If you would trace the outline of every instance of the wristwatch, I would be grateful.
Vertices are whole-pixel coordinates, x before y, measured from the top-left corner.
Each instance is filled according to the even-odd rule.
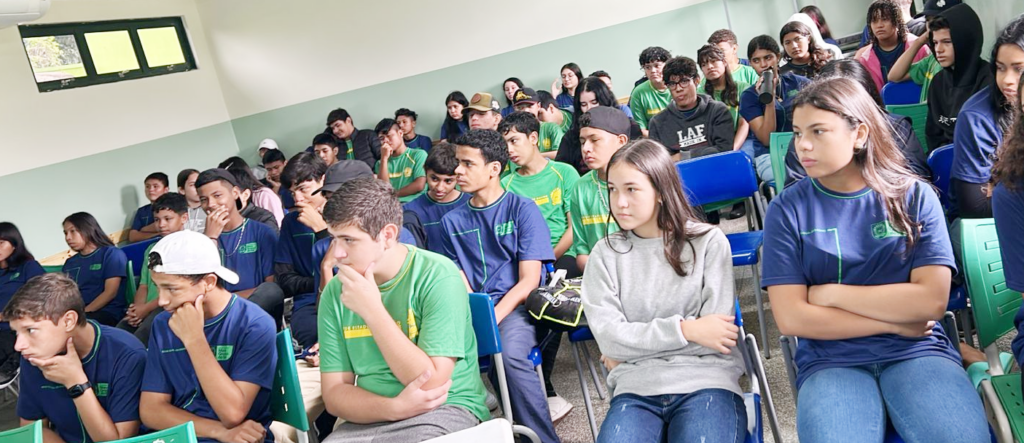
[[[74,385],[67,389],[67,392],[70,398],[75,399],[79,397],[84,394],[87,390],[92,388],[91,382],[87,382],[80,384]]]

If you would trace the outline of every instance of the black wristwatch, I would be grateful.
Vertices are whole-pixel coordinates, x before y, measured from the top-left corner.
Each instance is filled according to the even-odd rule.
[[[84,394],[87,390],[92,388],[91,382],[87,382],[80,384],[74,385],[67,389],[67,392],[70,398],[75,399],[79,397]]]

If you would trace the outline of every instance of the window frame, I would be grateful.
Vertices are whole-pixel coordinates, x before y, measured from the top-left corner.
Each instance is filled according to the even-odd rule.
[[[48,92],[149,77],[181,72],[185,72],[197,69],[194,55],[182,17],[153,18],[84,22],[75,22],[51,24],[25,25],[18,26],[23,49],[35,82],[35,72],[22,39],[28,38],[70,35],[74,37],[87,76],[43,82],[36,82],[39,92]],[[85,34],[111,31],[127,31],[129,35],[139,66],[137,70],[101,74],[97,74],[93,58],[86,41]],[[184,63],[150,68],[138,33],[139,29],[164,28],[175,27],[184,58]]]

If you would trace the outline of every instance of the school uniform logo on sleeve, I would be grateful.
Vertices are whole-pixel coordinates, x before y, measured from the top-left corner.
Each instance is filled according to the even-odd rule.
[[[92,271],[97,271],[101,270],[102,266],[102,264],[100,263],[95,263],[97,264],[92,264],[89,269]]]
[[[95,393],[97,397],[107,397],[109,389],[108,383],[97,383],[95,386]]]
[[[19,278],[20,276],[20,272],[16,272],[11,275],[10,280],[15,280]]]
[[[552,144],[551,140],[547,138],[544,138],[542,142],[542,146],[541,146],[544,150],[548,150],[551,148],[551,144]]]
[[[243,254],[248,254],[255,253],[258,249],[258,243],[254,242],[250,242],[242,245],[239,249],[239,252]]]
[[[214,354],[217,361],[227,361],[232,357],[233,353],[233,345],[218,345],[211,348]]]
[[[503,236],[511,234],[515,231],[515,225],[514,221],[510,220],[509,221],[495,225],[495,231],[498,236]]]
[[[891,237],[902,237],[905,235],[898,231],[887,220],[875,223],[871,225],[872,236],[879,240]]]

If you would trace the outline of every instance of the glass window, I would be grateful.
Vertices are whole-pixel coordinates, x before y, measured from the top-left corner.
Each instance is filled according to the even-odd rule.
[[[23,42],[37,83],[85,77],[86,73],[78,46],[73,35],[51,36],[24,38]]]
[[[138,32],[147,62],[147,64],[150,68],[181,64],[185,63],[185,57],[178,36],[176,28],[172,27],[139,29]]]
[[[110,31],[108,32],[88,33],[84,34],[90,52],[95,65],[97,74],[105,74],[130,71],[139,69],[139,63],[128,31]]]

